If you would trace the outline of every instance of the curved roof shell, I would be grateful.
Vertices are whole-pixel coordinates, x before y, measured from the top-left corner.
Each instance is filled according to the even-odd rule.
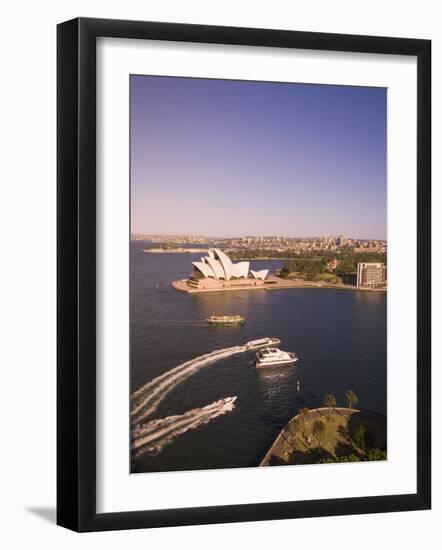
[[[194,261],[196,262],[192,262],[193,266],[205,276],[203,277],[210,277],[215,278],[215,275],[210,265],[204,262],[200,262]]]
[[[249,275],[250,262],[245,261],[236,263],[233,263],[229,257],[224,252],[219,249],[210,249],[207,256],[201,258],[201,261],[192,262],[193,266],[206,278],[211,277],[211,278],[229,280],[232,278],[247,278]],[[250,274],[253,278],[265,280],[270,270],[264,270],[256,271],[250,270]]]
[[[216,279],[221,279],[225,278],[225,275],[224,270],[220,261],[209,255],[209,256],[204,258],[207,263],[211,268],[214,274]]]
[[[221,263],[221,264],[224,271],[226,281],[227,280],[231,279],[232,276],[234,276],[234,271],[232,262],[228,256],[223,252],[219,249],[214,249],[214,251],[215,255]]]
[[[232,264],[233,269],[234,277],[242,277],[246,278],[248,277],[249,269],[249,262],[240,262],[236,264]]]
[[[269,270],[264,270],[256,271],[250,270],[251,275],[256,279],[259,279],[264,280],[267,276],[269,272]]]

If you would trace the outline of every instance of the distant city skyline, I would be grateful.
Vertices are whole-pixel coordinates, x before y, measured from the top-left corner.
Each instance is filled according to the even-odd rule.
[[[223,238],[278,235],[290,238],[308,238],[342,234],[354,239],[386,239],[386,88],[377,88],[140,76],[131,77],[131,230],[132,234],[208,236]]]
[[[261,237],[264,238],[277,237],[289,239],[309,239],[320,238],[345,236],[347,238],[353,240],[386,240],[386,238],[362,237],[357,237],[343,233],[339,234],[335,234],[329,233],[313,235],[304,235],[278,234],[263,233],[262,235],[252,234],[241,234],[226,236],[228,235],[219,235],[199,233],[193,233],[171,232],[166,233],[160,232],[131,232],[131,235],[161,236],[168,237],[175,237],[177,236],[190,238],[191,237],[199,238],[222,239],[227,239],[257,238]]]

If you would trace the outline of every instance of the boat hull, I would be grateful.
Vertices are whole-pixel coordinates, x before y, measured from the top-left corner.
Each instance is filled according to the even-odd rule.
[[[252,351],[271,346],[276,346],[280,344],[281,344],[281,340],[280,340],[276,338],[269,341],[264,342],[257,344],[251,344],[253,345],[247,344],[247,347],[246,345],[248,351]]]
[[[277,361],[270,363],[261,363],[257,360],[255,363],[256,368],[264,368],[271,367],[269,368],[283,366],[288,366],[292,365],[298,361],[298,359],[296,358],[289,361]]]
[[[219,321],[213,321],[207,320],[207,324],[210,326],[233,326],[242,325],[246,322],[244,320],[236,321],[225,321],[227,322]]]

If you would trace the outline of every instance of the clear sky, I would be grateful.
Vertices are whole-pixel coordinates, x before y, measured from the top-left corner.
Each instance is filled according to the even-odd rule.
[[[131,76],[131,220],[133,233],[214,235],[222,237],[256,235],[310,236],[342,233],[351,237],[368,238],[386,238],[386,88],[377,88],[140,76]]]

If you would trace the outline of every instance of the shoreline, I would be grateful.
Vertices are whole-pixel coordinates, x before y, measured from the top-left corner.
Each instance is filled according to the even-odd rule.
[[[273,276],[272,283],[254,286],[250,285],[239,286],[229,286],[218,288],[194,289],[190,288],[187,283],[188,279],[182,279],[177,281],[173,281],[171,285],[175,290],[192,294],[215,292],[228,292],[248,290],[256,291],[261,290],[267,291],[293,289],[328,289],[357,291],[368,292],[387,292],[387,288],[373,288],[359,287],[350,285],[319,283],[310,283],[285,280]]]
[[[184,248],[176,247],[178,248],[163,249],[161,248],[143,249],[143,252],[151,254],[187,254],[191,253],[192,254],[207,253],[209,249],[205,248]],[[286,257],[238,257],[232,256],[232,260],[245,261],[287,261],[299,259],[296,257],[298,256]]]
[[[182,247],[180,248],[163,249],[161,248],[143,249],[143,253],[156,254],[194,254],[207,253],[209,249],[205,248],[186,248]]]

